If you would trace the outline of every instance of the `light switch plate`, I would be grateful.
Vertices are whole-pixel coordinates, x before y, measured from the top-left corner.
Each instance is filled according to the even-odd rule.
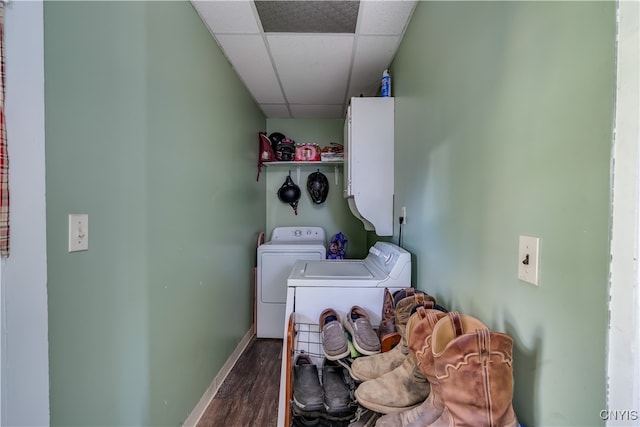
[[[68,251],[71,252],[83,251],[88,250],[88,214],[68,214]]]
[[[521,235],[519,238],[518,263],[518,279],[529,283],[538,286],[539,262],[539,238],[530,236]]]

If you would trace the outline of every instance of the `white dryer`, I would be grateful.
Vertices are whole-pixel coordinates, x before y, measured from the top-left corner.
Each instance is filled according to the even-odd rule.
[[[256,300],[256,337],[261,338],[283,338],[283,325],[285,321],[285,312],[287,293],[287,280],[292,270],[293,265],[299,260],[324,260],[326,256],[326,233],[322,227],[277,227],[273,229],[270,241],[259,246],[257,250]]]

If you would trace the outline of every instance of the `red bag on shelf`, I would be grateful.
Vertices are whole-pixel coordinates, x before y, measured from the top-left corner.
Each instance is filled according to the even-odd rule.
[[[259,148],[258,169],[257,180],[258,182],[261,171],[264,162],[271,162],[275,160],[275,155],[273,150],[271,146],[271,141],[267,136],[265,132],[259,132]]]

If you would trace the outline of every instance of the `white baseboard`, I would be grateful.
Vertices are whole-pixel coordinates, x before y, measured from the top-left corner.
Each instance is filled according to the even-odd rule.
[[[253,338],[254,334],[254,327],[252,326],[238,344],[234,351],[227,360],[213,380],[198,403],[189,416],[182,425],[184,427],[195,427],[200,420],[209,405],[215,396],[218,390],[232,369],[239,358]]]

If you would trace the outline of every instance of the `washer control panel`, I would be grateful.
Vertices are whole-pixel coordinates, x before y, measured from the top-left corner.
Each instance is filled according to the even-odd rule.
[[[390,242],[376,242],[374,246],[369,249],[369,253],[366,259],[374,264],[390,276],[395,278],[408,266],[410,272],[411,258],[411,254],[402,248]]]
[[[311,241],[315,242],[320,241],[324,243],[326,240],[326,234],[323,228],[319,227],[298,226],[296,227],[275,227],[272,232],[271,238],[271,242],[276,243],[293,243],[298,242],[302,243]]]

